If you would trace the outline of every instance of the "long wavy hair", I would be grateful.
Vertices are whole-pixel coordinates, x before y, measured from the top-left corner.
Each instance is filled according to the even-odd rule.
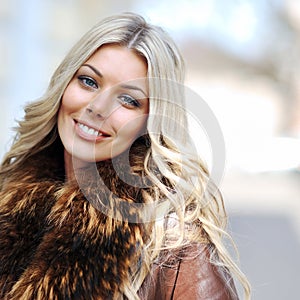
[[[25,117],[19,124],[14,142],[10,150],[4,158],[0,172],[0,189],[3,184],[4,178],[12,177],[15,172],[24,162],[29,157],[48,147],[58,139],[57,126],[57,118],[62,96],[67,86],[77,71],[99,47],[105,44],[118,44],[129,48],[146,59],[148,68],[149,98],[149,116],[147,124],[147,132],[150,142],[150,146],[145,158],[144,166],[146,174],[168,201],[169,205],[165,209],[165,215],[177,220],[172,226],[166,226],[160,222],[153,222],[151,236],[145,249],[144,267],[132,275],[131,282],[125,289],[125,295],[131,299],[137,297],[137,293],[153,262],[158,257],[161,250],[181,247],[190,242],[204,242],[208,244],[211,250],[211,262],[227,269],[238,279],[244,289],[246,299],[250,298],[250,288],[247,280],[227,251],[224,245],[224,237],[230,237],[226,232],[226,215],[222,198],[217,188],[212,186],[208,170],[193,147],[193,143],[187,133],[188,123],[184,97],[184,63],[180,53],[171,38],[159,27],[148,24],[141,16],[130,13],[126,13],[106,18],[91,29],[76,43],[56,70],[53,75],[46,93],[38,100],[28,105],[25,109]],[[153,162],[168,181],[169,185],[159,179],[152,168]],[[192,224],[192,230],[186,230],[186,224]],[[156,202],[155,193],[152,193],[152,201]]]

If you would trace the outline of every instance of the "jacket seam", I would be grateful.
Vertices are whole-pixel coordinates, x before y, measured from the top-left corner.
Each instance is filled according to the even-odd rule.
[[[175,279],[171,295],[170,300],[173,300],[174,298],[175,291],[177,282],[179,276],[179,272],[182,260],[180,259],[179,261],[177,270]]]

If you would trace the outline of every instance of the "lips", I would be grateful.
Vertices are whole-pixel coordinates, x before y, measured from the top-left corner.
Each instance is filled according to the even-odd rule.
[[[93,139],[101,137],[108,137],[111,136],[103,131],[99,130],[94,127],[92,127],[89,125],[85,123],[80,122],[75,120],[75,122],[77,126],[83,134],[87,137],[93,138]]]

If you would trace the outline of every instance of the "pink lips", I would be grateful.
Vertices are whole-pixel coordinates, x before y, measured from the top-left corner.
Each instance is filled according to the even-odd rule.
[[[75,120],[74,119],[75,125],[76,133],[82,138],[86,140],[95,142],[103,140],[105,138],[111,137],[110,136],[110,135],[105,132],[95,128],[95,126],[90,126],[92,125],[87,124],[87,122],[83,122]]]

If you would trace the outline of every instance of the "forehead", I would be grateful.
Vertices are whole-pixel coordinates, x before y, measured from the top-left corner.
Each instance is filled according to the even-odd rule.
[[[119,81],[132,80],[138,78],[143,78],[147,77],[147,66],[146,59],[142,56],[138,54],[135,50],[127,48],[127,47],[115,44],[109,44],[101,46],[98,50],[97,49],[94,53],[84,64],[90,64],[94,67],[97,68],[103,77],[112,75],[119,78]]]

